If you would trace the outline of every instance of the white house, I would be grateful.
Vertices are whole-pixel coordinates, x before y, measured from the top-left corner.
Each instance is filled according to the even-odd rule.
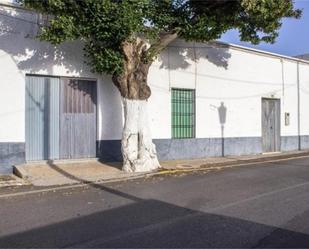
[[[240,155],[309,149],[309,62],[304,60],[228,44],[216,42],[210,44],[190,43],[178,40],[163,52],[151,68],[149,78],[152,94],[149,103],[150,118],[152,133],[160,160],[230,155]],[[122,109],[120,95],[108,76],[92,74],[84,62],[82,44],[78,42],[64,44],[58,47],[34,39],[39,27],[44,21],[43,17],[35,13],[10,4],[1,4],[0,9],[0,172],[10,172],[13,165],[34,160],[63,159],[97,157],[107,161],[121,160],[120,143],[122,128]]]

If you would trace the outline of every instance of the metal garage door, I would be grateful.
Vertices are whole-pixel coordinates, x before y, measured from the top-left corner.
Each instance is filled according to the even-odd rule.
[[[60,151],[61,158],[90,158],[96,156],[96,82],[74,79],[63,79],[61,86],[61,97],[60,127],[61,140]]]
[[[96,82],[87,80],[63,79],[53,77],[31,76],[26,76],[26,161],[56,159],[79,158],[87,158],[96,156]]]
[[[46,77],[27,76],[26,79],[26,153],[26,161],[34,160],[59,159],[59,91],[60,82],[58,78]]]

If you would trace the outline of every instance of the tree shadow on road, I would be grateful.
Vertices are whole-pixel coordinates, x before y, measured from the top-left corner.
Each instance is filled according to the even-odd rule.
[[[132,204],[82,217],[78,217],[74,219],[34,229],[0,238],[0,247],[4,247],[15,248],[19,247],[26,248],[55,248],[62,247],[81,248],[102,247],[125,248],[240,248],[273,248],[277,247],[284,248],[304,248],[308,246],[309,242],[309,236],[305,234],[226,216],[199,212],[167,203],[155,200],[141,200]]]
[[[143,200],[141,199],[136,197],[114,189],[105,187],[104,185],[91,181],[84,179],[78,177],[73,175],[61,168],[56,165],[53,160],[48,160],[47,163],[50,168],[56,171],[67,178],[79,183],[85,184],[97,189],[108,192],[117,196],[125,198],[137,202]]]
[[[144,199],[110,187],[86,181],[86,183],[104,193],[112,194],[121,199],[128,200],[129,204],[81,217],[76,214],[76,218],[45,226],[39,227],[0,238],[0,247],[21,248],[56,248],[60,247],[81,248],[96,248],[100,247],[123,248],[246,248],[303,248],[309,246],[309,235],[297,231],[297,224],[304,224],[309,216],[307,212],[295,218],[287,228],[281,228],[223,215],[198,211],[153,199]],[[76,180],[77,178],[53,166],[59,172]],[[63,207],[59,206],[59,211]]]

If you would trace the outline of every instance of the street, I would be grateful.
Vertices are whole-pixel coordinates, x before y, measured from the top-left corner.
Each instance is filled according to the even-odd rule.
[[[41,192],[37,191],[9,196],[10,190],[0,190],[0,247],[84,247],[120,247],[157,248],[200,247],[274,248],[278,247],[292,248],[309,247],[309,157],[305,158],[237,167],[228,169],[157,176],[149,178],[108,184],[91,184],[86,186],[55,189]]]

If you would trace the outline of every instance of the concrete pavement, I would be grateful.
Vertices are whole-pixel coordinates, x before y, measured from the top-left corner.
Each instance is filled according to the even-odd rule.
[[[49,161],[42,163],[38,163],[19,165],[14,167],[14,173],[22,179],[35,186],[49,186],[64,185],[93,182],[101,182],[123,180],[144,176],[146,173],[126,173],[121,170],[121,163],[105,163],[95,160],[80,160],[78,161]]]
[[[50,186],[74,184],[86,183],[90,182],[94,183],[112,181],[118,181],[143,177],[159,174],[198,170],[207,170],[216,169],[224,167],[232,167],[245,165],[251,163],[281,160],[298,157],[309,156],[309,151],[293,151],[295,152],[290,152],[267,154],[258,155],[240,156],[210,157],[202,159],[186,160],[174,160],[161,162],[162,168],[157,172],[135,173],[124,173],[121,169],[121,163],[104,163],[96,160],[66,161],[48,161],[44,163],[35,163],[15,166],[14,170],[15,174],[21,177],[26,182],[30,183],[35,186]]]
[[[11,174],[7,175],[1,175],[0,173],[0,189],[1,187],[16,186],[22,186],[30,184],[27,180],[26,182],[25,180],[20,178],[15,175]]]
[[[232,248],[309,248],[309,157],[295,160],[261,163],[253,166],[245,166],[213,171],[201,171],[171,175],[159,175],[149,178],[109,184],[89,184],[85,186],[61,188],[34,192],[25,192],[19,195],[0,195],[0,213],[1,217],[0,228],[0,247],[97,247],[123,247],[190,248],[195,247],[210,248],[219,247]]]

